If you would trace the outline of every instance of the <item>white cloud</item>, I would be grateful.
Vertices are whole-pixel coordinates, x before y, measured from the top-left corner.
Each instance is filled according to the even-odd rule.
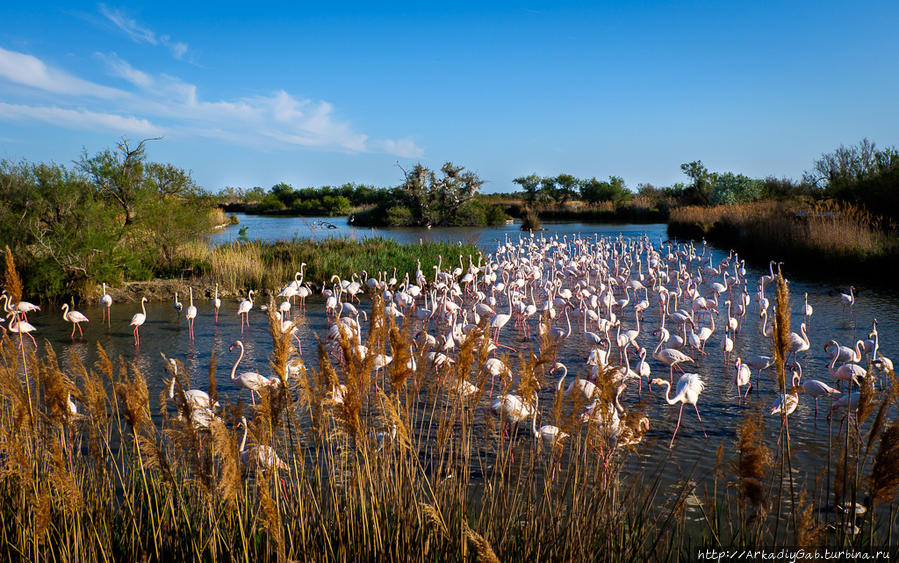
[[[99,4],[99,9],[102,15],[124,32],[134,41],[138,43],[148,43],[154,45],[158,44],[155,34],[152,30],[142,27],[134,19],[129,17],[120,10],[107,7],[105,4]]]
[[[145,119],[108,113],[102,113],[81,109],[69,109],[56,106],[32,106],[0,102],[0,119],[12,121],[20,121],[35,120],[69,128],[85,130],[111,130],[116,132],[143,135],[159,135],[163,133],[163,129],[154,125]]]
[[[11,82],[57,94],[81,95],[109,99],[126,95],[122,91],[112,88],[105,87],[73,76],[63,71],[50,67],[34,56],[18,52],[10,51],[0,48],[0,79],[5,79]]]
[[[102,15],[131,38],[134,42],[165,46],[175,58],[181,60],[189,50],[188,43],[174,40],[168,35],[162,35],[158,37],[154,31],[141,25],[133,18],[129,16],[121,9],[108,7],[104,4],[99,4],[99,9]]]
[[[168,74],[153,75],[134,67],[115,53],[96,53],[110,75],[128,82],[131,88],[119,90],[91,83],[49,67],[34,56],[0,49],[0,86],[2,79],[57,94],[50,106],[36,106],[29,101],[19,105],[3,103],[0,119],[21,121],[28,119],[60,124],[65,127],[91,129],[101,128],[139,135],[158,135],[164,130],[169,136],[214,138],[232,144],[271,149],[299,146],[356,153],[377,152],[403,157],[421,157],[424,151],[408,138],[395,140],[383,139],[372,140],[343,119],[329,102],[298,98],[281,89],[269,94],[234,99],[204,100],[196,86]],[[101,105],[95,100],[99,92],[105,92],[109,101]]]
[[[154,85],[154,80],[146,73],[136,69],[113,52],[108,54],[98,53],[95,55],[105,62],[111,74],[124,79],[134,85],[144,89],[148,89]]]
[[[414,143],[413,139],[406,138],[395,140],[379,140],[372,143],[382,152],[406,158],[418,158],[424,156],[424,151]]]

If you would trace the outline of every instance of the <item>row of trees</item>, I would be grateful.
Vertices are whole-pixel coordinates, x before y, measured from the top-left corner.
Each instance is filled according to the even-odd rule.
[[[626,188],[623,178],[611,175],[607,181],[598,180],[594,177],[589,179],[579,179],[569,174],[564,173],[553,177],[543,177],[533,174],[514,179],[513,182],[521,186],[523,198],[528,205],[541,205],[549,203],[563,204],[569,200],[579,198],[583,201],[592,204],[609,201],[615,203],[619,203],[630,199],[632,192]]]
[[[173,273],[182,267],[178,262],[178,246],[210,228],[216,200],[197,186],[186,171],[170,164],[147,161],[145,152],[147,139],[134,146],[124,140],[115,148],[90,155],[85,152],[72,167],[51,163],[0,161],[0,239],[9,244],[24,275],[28,289],[39,295],[47,296],[81,292],[89,282],[131,280]]]
[[[226,188],[219,193],[223,202],[237,201],[252,206],[253,211],[261,213],[289,213],[301,215],[346,215],[355,207],[375,205],[390,197],[389,190],[366,185],[358,185],[354,183],[348,183],[338,187],[326,186],[315,188],[311,187],[298,189],[286,183],[282,182],[273,186],[267,191],[258,186],[246,192],[239,188]]]

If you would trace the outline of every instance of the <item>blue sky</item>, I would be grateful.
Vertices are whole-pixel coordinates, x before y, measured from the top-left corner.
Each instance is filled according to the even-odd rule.
[[[682,180],[679,163],[700,159],[711,169],[799,178],[819,154],[867,137],[882,146],[899,144],[899,2],[808,2],[452,3],[448,5],[344,3],[258,3],[193,5],[187,2],[81,4],[78,8],[50,3],[11,2],[0,9],[0,158],[70,163],[82,153],[112,146],[121,138],[165,137],[149,147],[149,158],[184,166],[204,188],[269,186],[282,180],[300,186],[357,182],[395,186],[401,179],[400,169],[418,161],[437,168],[447,159],[477,171],[487,182],[484,191],[509,191],[516,175],[570,173],[580,177],[621,175],[631,188],[644,181],[663,186]]]

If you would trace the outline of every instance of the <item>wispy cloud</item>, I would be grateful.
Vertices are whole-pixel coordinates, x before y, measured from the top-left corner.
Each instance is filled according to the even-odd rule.
[[[99,7],[100,13],[108,20],[137,43],[144,43],[152,45],[161,45],[167,48],[176,59],[182,59],[187,54],[189,47],[187,43],[174,40],[168,35],[157,35],[154,31],[142,25],[119,8],[112,8],[101,3]]]
[[[33,106],[0,102],[0,119],[11,121],[30,121],[35,120],[72,129],[99,131],[111,131],[145,136],[162,134],[163,129],[142,118],[97,112],[83,109],[69,109],[56,106]]]
[[[109,76],[120,81],[119,89],[89,82],[49,66],[35,56],[0,49],[0,87],[3,80],[54,94],[49,105],[34,105],[29,98],[21,100],[17,104],[0,102],[0,120],[15,121],[36,120],[72,128],[113,130],[128,134],[215,138],[227,143],[269,150],[293,147],[309,147],[353,153],[374,152],[409,158],[423,156],[423,150],[410,139],[373,139],[357,130],[327,101],[298,98],[284,90],[248,97],[215,100],[205,99],[195,85],[169,74],[152,74],[136,68],[115,53],[95,53]]]
[[[110,99],[124,96],[124,92],[81,79],[63,71],[49,66],[35,56],[0,48],[0,78],[18,84],[57,94],[62,94]]]

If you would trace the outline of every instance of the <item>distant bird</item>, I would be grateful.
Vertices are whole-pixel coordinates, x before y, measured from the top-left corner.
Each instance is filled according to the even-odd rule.
[[[213,302],[215,318],[215,324],[217,324],[218,317],[218,313],[221,306],[221,301],[218,296],[218,292],[219,284],[216,282]]]
[[[804,305],[802,309],[803,317],[804,315],[807,324],[813,313],[813,307],[808,304],[808,295],[807,291],[804,295]]]
[[[69,304],[62,304],[63,320],[73,323],[71,338],[74,339],[75,328],[78,328],[79,335],[83,337],[83,333],[80,327],[80,323],[89,321],[89,319],[81,313],[75,310],[69,311]]]
[[[183,308],[183,304],[179,301],[178,294],[177,290],[174,294],[174,309],[180,312]]]
[[[106,288],[106,284],[104,281],[103,286],[103,294],[100,299],[100,302],[103,307],[105,307],[103,320],[107,322],[108,327],[111,327],[111,306],[113,302],[112,297],[107,293]]]
[[[147,297],[142,297],[141,304],[142,312],[134,314],[129,325],[134,327],[133,331],[135,347],[139,347],[139,327],[145,323],[147,317],[145,308],[145,304],[147,301]]]
[[[663,342],[660,341],[653,354],[653,358],[664,363],[669,366],[670,370],[669,377],[669,386],[673,378],[673,371],[676,366],[679,369],[678,363],[688,362],[692,363],[695,361],[691,357],[673,348],[669,348],[661,349]]]
[[[679,378],[676,389],[676,395],[672,398],[670,397],[671,383],[658,378],[654,379],[650,383],[667,386],[665,400],[670,405],[681,403],[676,427],[669,447],[673,447],[675,437],[680,424],[683,408],[686,403],[692,404],[697,414],[698,419],[704,435],[707,438],[697,406],[698,399],[705,386],[698,374],[692,373],[686,373]]]
[[[850,286],[849,295],[841,293],[840,296],[841,303],[843,310],[844,315],[846,307],[849,307],[851,315],[854,304],[855,300],[854,292],[855,290],[854,286]]]
[[[197,315],[198,311],[193,302],[192,287],[188,289],[190,293],[189,300],[189,305],[186,312],[186,318],[188,322],[189,334],[190,341],[194,339],[194,321]]]

